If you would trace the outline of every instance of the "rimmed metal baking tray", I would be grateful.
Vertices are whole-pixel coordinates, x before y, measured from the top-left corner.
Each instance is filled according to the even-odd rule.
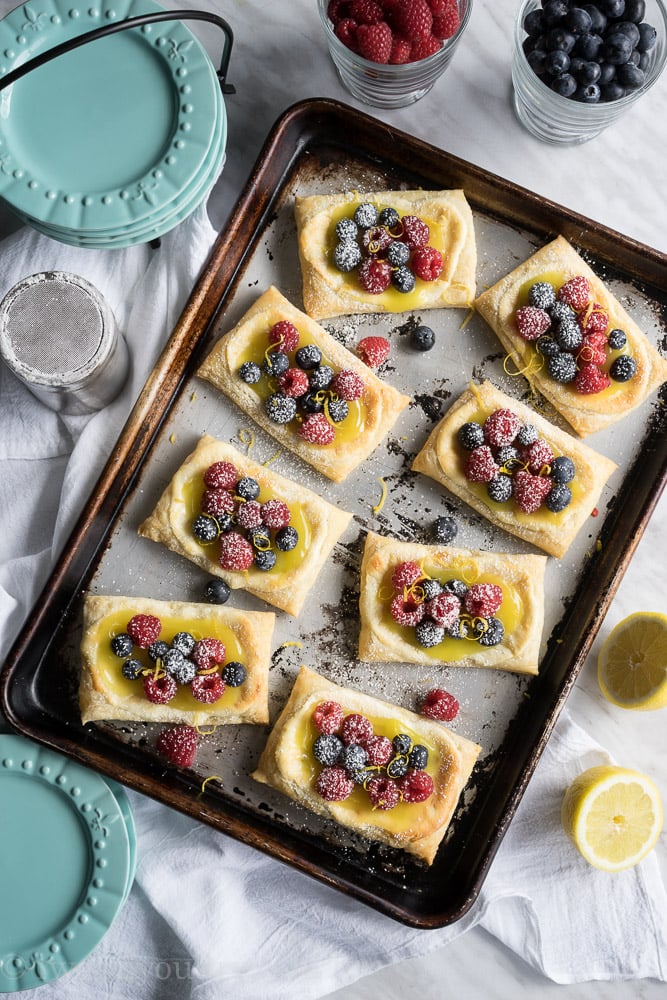
[[[215,340],[229,329],[262,290],[272,283],[300,306],[300,281],[293,214],[295,194],[411,188],[463,188],[473,210],[479,255],[478,289],[490,284],[559,232],[569,239],[603,277],[657,347],[667,340],[667,257],[338,102],[312,100],[292,106],[276,122],[232,214],[130,416],[54,570],[5,663],[0,680],[1,704],[11,723],[24,734],[298,868],[407,924],[428,929],[457,921],[476,899],[494,856],[666,481],[667,453],[663,400],[659,395],[589,444],[618,461],[619,468],[565,559],[548,561],[545,633],[538,677],[528,678],[501,671],[359,663],[356,659],[358,575],[363,540],[368,530],[426,542],[438,513],[453,513],[459,523],[458,545],[510,553],[531,550],[490,525],[428,480],[410,472],[410,462],[434,424],[471,379],[489,378],[516,398],[527,398],[527,383],[504,373],[502,348],[480,318],[455,309],[387,316],[343,317],[325,324],[345,344],[371,332],[389,336],[394,351],[384,376],[413,399],[382,446],[343,484],[336,486],[285,453],[194,373]],[[156,725],[107,723],[81,727],[76,699],[82,603],[87,591],[181,600],[202,599],[206,577],[200,570],[136,534],[137,526],[154,505],[167,482],[204,431],[233,443],[355,514],[298,620],[278,613],[270,678],[272,720],[282,707],[301,661],[334,679],[412,708],[432,685],[445,686],[461,700],[461,711],[451,727],[484,746],[482,755],[433,866],[427,869],[398,851],[372,845],[319,818],[249,778],[268,732],[264,727],[229,726],[205,737],[192,770],[168,768],[155,752]],[[437,346],[427,355],[409,349],[409,331],[420,319],[436,329]],[[236,607],[267,607],[237,590],[231,601]],[[376,510],[384,486],[387,501]],[[548,417],[559,419],[537,400]]]

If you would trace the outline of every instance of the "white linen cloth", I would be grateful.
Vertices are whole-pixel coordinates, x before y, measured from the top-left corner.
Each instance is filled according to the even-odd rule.
[[[667,898],[656,859],[652,855],[634,869],[612,876],[591,868],[565,838],[559,821],[564,788],[583,768],[609,761],[608,754],[565,714],[560,719],[490,871],[478,900],[466,916],[453,926],[433,931],[412,930],[252,849],[137,794],[130,793],[137,825],[139,862],[135,886],[114,925],[88,959],[62,979],[22,995],[47,1000],[75,1000],[94,996],[99,1000],[307,1000],[324,995],[393,962],[434,952],[478,923],[543,974],[558,983],[650,977],[667,980]],[[4,529],[0,536],[0,644],[7,650],[30,609],[206,259],[215,235],[203,208],[162,240],[159,251],[140,246],[121,251],[92,251],[65,247],[29,230],[21,230],[2,245],[1,295],[27,274],[55,268],[86,276],[107,298],[129,343],[133,368],[126,388],[107,409],[90,417],[62,418],[41,405],[4,367],[0,365],[0,503]]]

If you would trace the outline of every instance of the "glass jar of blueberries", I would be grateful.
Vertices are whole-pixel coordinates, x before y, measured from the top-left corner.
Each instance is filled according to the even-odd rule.
[[[664,67],[667,54],[667,9],[663,0],[598,0],[577,4],[577,0],[523,0],[516,20],[512,69],[515,111],[522,124],[536,137],[551,143],[574,144],[589,141],[615,121],[655,83]]]

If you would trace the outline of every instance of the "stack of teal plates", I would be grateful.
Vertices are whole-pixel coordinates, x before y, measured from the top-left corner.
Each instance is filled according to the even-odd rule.
[[[3,88],[2,78],[31,60],[80,35],[136,16],[164,11],[152,0],[84,0],[29,0],[0,20],[0,196],[21,219],[46,235],[72,245],[94,248],[122,247],[155,240],[186,218],[206,197],[223,168],[226,140],[226,114],[220,84],[207,52],[181,19],[172,19],[124,29],[86,43],[44,63]]]
[[[136,870],[136,834],[129,802],[122,787],[49,750],[16,735],[0,735],[0,953],[0,994],[31,989],[58,978],[80,963],[101,940],[127,899]]]

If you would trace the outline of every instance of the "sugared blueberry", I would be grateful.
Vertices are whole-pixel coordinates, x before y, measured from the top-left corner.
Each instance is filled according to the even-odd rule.
[[[487,492],[490,499],[498,504],[509,500],[512,494],[512,476],[501,473],[487,484]]]
[[[229,661],[223,668],[221,676],[225,684],[232,688],[239,687],[245,682],[247,674],[245,666],[238,661]]]
[[[629,355],[621,355],[612,362],[609,370],[609,374],[612,379],[617,382],[626,382],[633,378],[637,370],[637,366],[635,360]]]
[[[306,371],[310,371],[316,368],[321,364],[322,358],[322,354],[319,348],[314,344],[308,344],[300,348],[296,351],[295,358],[297,365]]]
[[[458,443],[466,450],[471,451],[483,445],[485,440],[483,427],[480,423],[470,421],[460,426],[457,436]]]
[[[283,552],[292,551],[298,543],[299,538],[297,530],[293,526],[289,525],[277,531],[275,538],[275,544],[278,549]]]
[[[458,527],[454,518],[450,516],[443,516],[438,517],[434,523],[434,535],[436,540],[441,544],[448,544],[454,540],[458,532]]]
[[[621,350],[627,342],[627,337],[624,331],[618,328],[614,328],[608,333],[607,340],[609,347],[613,350]]]
[[[262,372],[259,365],[252,361],[246,361],[239,368],[239,376],[244,383],[249,384],[255,384],[259,382],[261,378]]]
[[[575,473],[575,466],[573,460],[566,456],[558,456],[553,459],[550,466],[550,475],[553,480],[558,483],[565,484],[570,482],[574,479]]]
[[[254,564],[257,569],[264,571],[271,571],[274,567],[277,559],[275,552],[271,549],[269,549],[256,551],[254,557]]]
[[[565,509],[571,503],[572,495],[570,487],[563,483],[559,482],[554,482],[552,489],[546,497],[544,502],[547,509],[554,513],[558,513]]]
[[[120,633],[115,635],[111,641],[111,649],[116,656],[123,658],[129,657],[132,652],[134,644],[130,636],[126,633]]]

